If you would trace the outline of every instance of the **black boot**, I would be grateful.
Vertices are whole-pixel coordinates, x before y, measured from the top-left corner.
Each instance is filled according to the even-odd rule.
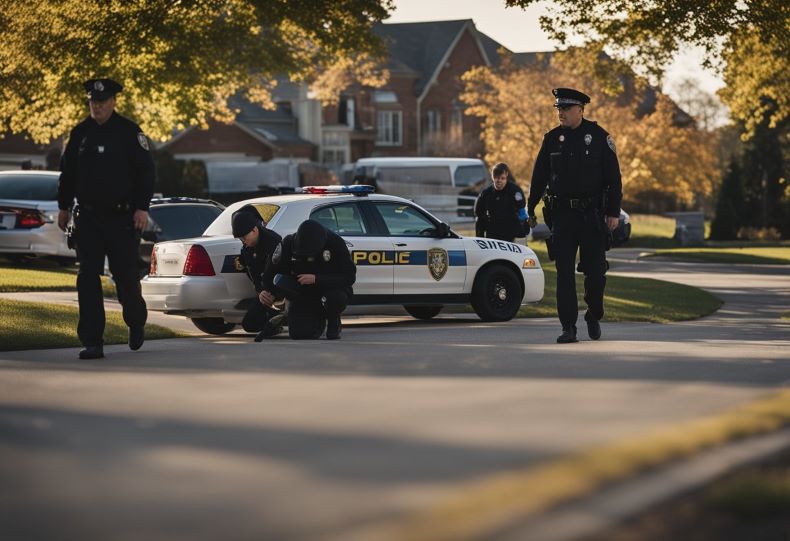
[[[335,316],[329,316],[327,321],[327,325],[326,338],[330,340],[340,339],[341,337],[342,328],[341,319],[339,315]]]
[[[273,318],[265,324],[263,329],[257,334],[254,340],[256,342],[260,342],[265,339],[270,338],[278,334],[283,331],[283,326],[279,324],[272,324]]]
[[[79,359],[98,359],[104,357],[103,352],[103,348],[102,344],[97,346],[85,346],[85,348],[79,352]]]
[[[598,340],[601,336],[601,328],[598,320],[591,315],[589,311],[587,311],[584,318],[587,324],[587,328],[589,337],[593,340]]]
[[[578,342],[576,335],[577,335],[577,330],[576,326],[570,326],[566,327],[563,327],[563,331],[561,335],[557,338],[556,342],[562,344]]]
[[[140,326],[130,327],[128,334],[128,344],[131,350],[135,351],[139,349],[143,345],[144,341],[144,326]]]

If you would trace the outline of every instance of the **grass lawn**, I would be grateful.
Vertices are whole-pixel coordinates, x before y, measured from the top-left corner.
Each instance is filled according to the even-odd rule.
[[[605,314],[604,321],[614,322],[629,321],[641,321],[661,323],[694,319],[710,314],[721,306],[721,301],[713,295],[703,290],[689,286],[659,280],[614,276],[608,275],[607,280],[604,304]],[[546,279],[544,298],[540,303],[524,306],[519,310],[519,317],[556,317],[556,273],[553,262],[549,261],[543,242],[533,242],[529,245],[537,254],[542,264]],[[577,275],[577,293],[581,310],[585,310],[583,300],[583,275]]]
[[[790,264],[790,245],[747,245],[729,247],[723,246],[699,248],[686,248],[662,249],[656,251],[655,256],[669,257],[680,260],[700,262],[742,264],[776,264],[785,265]]]
[[[18,266],[2,264],[0,268],[0,292],[52,291],[75,291],[77,270],[73,268],[65,268],[54,266],[39,265],[35,266]],[[114,284],[109,278],[102,276],[102,283],[105,297],[116,297]]]
[[[71,306],[0,299],[0,351],[31,349],[42,349],[81,346],[76,334],[78,315],[78,309]],[[120,312],[107,310],[106,315],[106,324],[104,336],[105,345],[126,343],[128,339],[127,329]],[[146,325],[146,339],[172,338],[182,335],[168,329],[154,325]]]

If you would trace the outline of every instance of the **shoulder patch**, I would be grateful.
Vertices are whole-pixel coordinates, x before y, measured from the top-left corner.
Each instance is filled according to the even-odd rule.
[[[612,152],[616,154],[616,148],[615,143],[611,135],[607,135],[607,139],[606,140],[609,147],[612,151]]]
[[[146,137],[144,133],[140,131],[137,135],[137,139],[140,145],[144,150],[149,151],[149,145]]]
[[[524,199],[522,192],[520,190],[516,190],[514,197],[515,197],[515,200],[520,202],[521,201]]]

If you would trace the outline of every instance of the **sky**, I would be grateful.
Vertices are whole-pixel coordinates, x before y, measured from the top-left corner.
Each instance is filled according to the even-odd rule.
[[[559,44],[550,40],[545,32],[540,28],[539,17],[546,12],[546,2],[530,6],[526,11],[519,8],[506,8],[504,0],[395,0],[396,11],[384,22],[412,22],[438,20],[473,19],[477,29],[494,39],[512,51],[517,52],[549,51],[557,49]],[[663,91],[674,98],[673,86],[686,77],[697,80],[702,89],[712,94],[724,84],[714,73],[703,70],[701,63],[701,51],[693,50],[678,56],[672,66],[667,69]]]

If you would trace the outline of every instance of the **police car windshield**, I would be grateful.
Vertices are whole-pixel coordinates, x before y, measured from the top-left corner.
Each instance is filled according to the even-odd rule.
[[[54,175],[50,176],[18,175],[20,176],[7,176],[0,177],[0,198],[22,200],[49,201],[57,200],[57,193],[58,177]]]

